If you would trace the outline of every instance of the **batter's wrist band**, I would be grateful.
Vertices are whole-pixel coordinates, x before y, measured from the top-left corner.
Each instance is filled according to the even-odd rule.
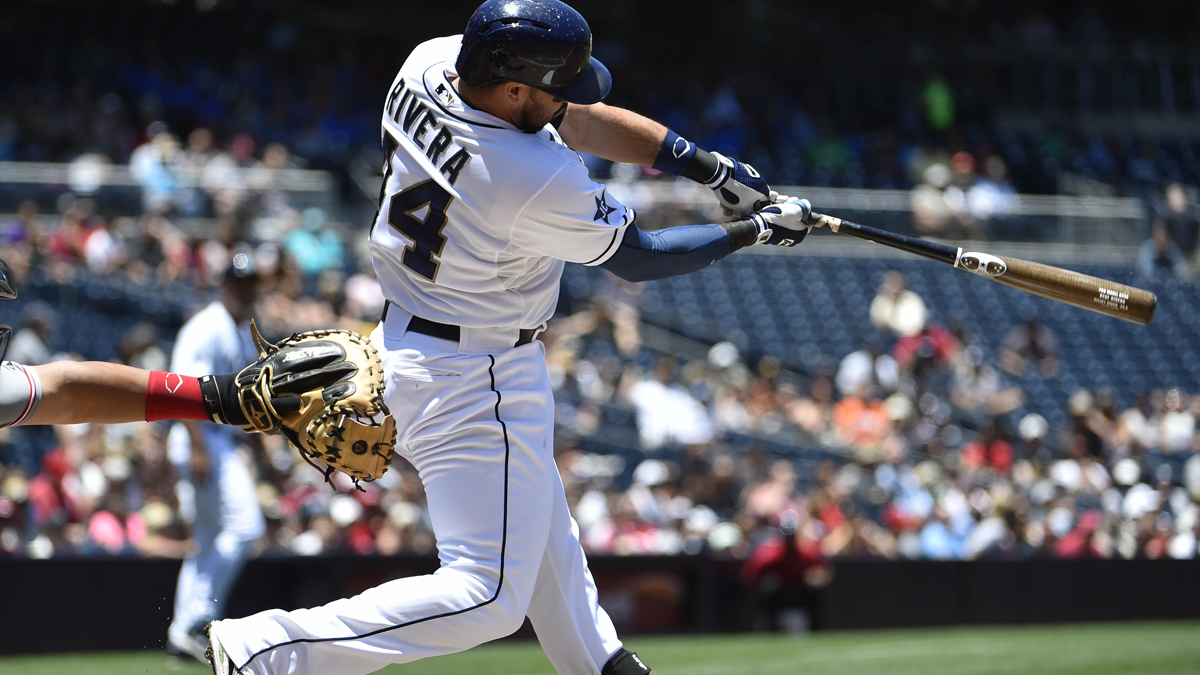
[[[160,371],[151,371],[148,383],[146,397],[146,421],[183,419],[208,420],[209,416],[206,411],[198,378]]]
[[[769,238],[771,230],[766,225],[761,216],[755,214],[750,217],[718,224],[728,233],[731,246],[731,252],[742,248],[760,243]]]
[[[701,149],[669,128],[660,148],[655,162],[652,168],[662,172],[685,177],[694,181],[707,184],[713,180],[719,173],[721,166],[716,156]]]

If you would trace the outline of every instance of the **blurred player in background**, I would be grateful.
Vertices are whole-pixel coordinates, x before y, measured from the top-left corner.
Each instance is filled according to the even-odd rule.
[[[169,649],[204,659],[203,625],[217,616],[250,548],[264,528],[247,466],[236,456],[233,439],[244,433],[232,427],[197,420],[227,420],[235,425],[246,423],[235,397],[228,394],[235,373],[258,358],[245,330],[239,336],[237,324],[252,307],[257,282],[247,256],[236,257],[223,283],[222,298],[197,314],[181,331],[175,350],[174,368],[188,373],[149,371],[112,363],[63,361],[28,367],[3,359],[12,330],[0,325],[0,426],[151,421],[173,419],[189,420],[174,429],[168,446],[183,457],[183,475],[190,476],[194,499],[180,500],[194,503],[195,530],[193,537],[200,549],[182,565],[177,592],[175,618],[169,632]],[[9,267],[0,259],[0,300],[16,299],[18,293]],[[215,370],[228,371],[227,375],[205,376]],[[192,436],[201,442],[188,448]]]
[[[553,458],[553,398],[541,343],[534,338],[554,312],[565,261],[603,267],[629,281],[663,278],[699,270],[743,247],[761,243],[793,246],[806,236],[807,202],[777,198],[757,171],[739,162],[705,151],[644,116],[599,104],[612,86],[608,70],[591,56],[591,31],[582,16],[557,0],[488,0],[470,18],[465,35],[433,39],[418,46],[406,60],[386,97],[382,123],[386,160],[384,190],[370,242],[374,265],[388,304],[373,339],[384,362],[387,401],[399,429],[398,449],[417,469],[425,488],[442,567],[434,574],[400,579],[318,608],[286,612],[273,609],[250,617],[214,622],[209,630],[215,672],[272,675],[311,673],[365,674],[396,663],[460,651],[516,631],[528,616],[555,670],[573,675],[642,675],[650,670],[623,646],[597,595]],[[648,234],[633,224],[634,214],[590,177],[576,150],[688,177],[713,189],[723,207],[740,218],[729,223],[676,227]]]
[[[266,528],[258,501],[253,476],[238,447],[247,437],[241,430],[216,423],[185,420],[172,427],[167,440],[168,454],[181,479],[176,488],[184,517],[191,520],[194,551],[182,564],[177,583],[173,618],[168,630],[168,651],[185,653],[203,661],[207,640],[202,628],[210,621],[221,617],[228,596],[252,548]],[[246,253],[236,253],[224,276],[219,297],[194,315],[181,328],[174,345],[170,368],[176,373],[197,376],[213,372],[235,371],[258,356],[246,326],[257,296],[258,277],[252,256]]]

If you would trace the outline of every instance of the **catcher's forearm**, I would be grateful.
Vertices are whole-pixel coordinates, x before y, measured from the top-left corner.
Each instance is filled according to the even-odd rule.
[[[226,413],[219,418],[207,407],[200,380],[194,377],[160,371],[147,371],[123,365],[101,362],[58,362],[34,367],[42,383],[42,400],[36,412],[25,424],[36,425],[91,423],[117,423],[164,420],[212,420],[235,424],[246,421],[238,409],[236,416]]]
[[[31,425],[93,423],[119,423],[144,420],[146,411],[148,372],[137,368],[104,362],[57,362],[33,367],[42,381],[42,401],[37,411],[26,423]]]

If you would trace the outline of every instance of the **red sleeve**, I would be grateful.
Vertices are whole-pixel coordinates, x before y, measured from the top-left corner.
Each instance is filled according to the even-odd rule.
[[[146,421],[183,419],[209,420],[203,401],[198,379],[194,377],[160,371],[151,371],[147,387],[146,404]]]

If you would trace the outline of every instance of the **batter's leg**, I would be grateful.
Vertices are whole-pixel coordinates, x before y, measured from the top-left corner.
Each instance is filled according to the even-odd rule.
[[[623,647],[611,619],[599,604],[597,590],[578,537],[578,528],[570,513],[561,483],[556,475],[554,505],[551,517],[551,530],[528,615],[544,651],[558,673],[576,675],[598,675],[608,659]]]
[[[244,674],[275,675],[298,673],[357,675],[373,672],[387,665],[456,652],[511,633],[521,626],[532,598],[548,535],[557,473],[551,456],[547,384],[539,352],[522,359],[479,357],[450,360],[461,376],[433,381],[388,381],[389,406],[396,410],[414,406],[433,415],[420,416],[405,428],[418,430],[418,438],[407,438],[408,453],[424,484],[442,566],[435,574],[396,580],[318,608],[288,612],[273,610],[242,619],[214,622],[211,634]]]

